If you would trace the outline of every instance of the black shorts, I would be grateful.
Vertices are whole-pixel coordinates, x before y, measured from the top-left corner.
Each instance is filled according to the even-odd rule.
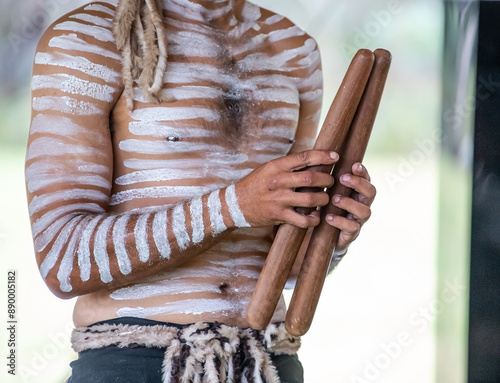
[[[162,383],[162,365],[165,355],[166,348],[149,348],[141,346],[121,348],[116,346],[109,346],[103,348],[87,350],[79,353],[77,360],[71,362],[72,374],[66,383]],[[303,383],[303,369],[297,355],[275,355],[271,353],[270,357],[277,370],[282,383]],[[98,323],[122,324],[148,326],[160,324],[177,327],[181,327],[180,325],[137,318],[120,318]]]

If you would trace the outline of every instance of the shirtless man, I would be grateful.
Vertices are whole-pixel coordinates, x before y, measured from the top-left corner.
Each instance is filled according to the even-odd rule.
[[[42,277],[54,295],[63,298],[78,297],[73,315],[76,328],[104,321],[129,325],[215,323],[246,329],[245,310],[274,236],[274,226],[284,222],[311,228],[319,223],[318,211],[306,217],[294,212],[293,206],[323,206],[330,203],[327,193],[297,193],[293,189],[304,186],[329,187],[334,183],[330,175],[300,170],[307,166],[337,162],[337,154],[310,150],[316,136],[322,99],[321,65],[316,42],[289,20],[243,0],[163,0],[163,24],[168,40],[168,62],[160,92],[166,100],[156,103],[147,98],[135,82],[132,89],[133,109],[128,108],[122,77],[122,57],[112,33],[117,1],[109,0],[88,4],[62,17],[45,32],[36,51],[32,83],[32,120],[26,158],[26,182],[36,257]],[[355,163],[353,175],[340,181],[355,190],[355,197],[330,202],[349,211],[348,218],[328,217],[330,223],[342,230],[336,252],[343,253],[368,218],[375,192],[365,168]],[[281,301],[271,322],[283,322],[285,315],[285,304]],[[277,367],[283,382],[301,381],[296,371],[289,377]],[[71,382],[107,381],[75,375],[75,363]]]

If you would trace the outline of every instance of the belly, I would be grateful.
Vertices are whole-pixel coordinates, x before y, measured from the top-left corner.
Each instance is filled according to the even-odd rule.
[[[178,267],[148,278],[138,283],[113,290],[98,292],[79,297],[75,307],[74,318],[76,326],[86,326],[99,321],[121,317],[136,317],[181,324],[200,322],[217,322],[240,327],[248,327],[245,316],[247,306],[263,266],[271,244],[270,234],[271,228],[239,229],[204,253]],[[274,322],[285,320],[285,306],[281,300],[273,318]]]

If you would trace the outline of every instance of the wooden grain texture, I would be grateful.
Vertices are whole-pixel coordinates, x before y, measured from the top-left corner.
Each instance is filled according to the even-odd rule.
[[[247,308],[246,319],[251,327],[255,329],[263,329],[267,327],[274,313],[304,237],[307,230],[283,223],[279,228],[254,291]],[[374,53],[362,48],[354,56],[328,112],[313,149],[339,151],[342,145],[354,116],[374,64]],[[313,168],[317,171],[331,172],[332,166]],[[299,211],[304,214],[310,214],[313,209],[307,209]]]
[[[314,229],[298,278],[286,319],[286,328],[292,335],[301,336],[307,332],[312,322],[323,286],[333,251],[337,243],[340,231],[326,223],[325,218],[327,214],[346,215],[344,211],[330,204],[321,211],[321,223]],[[379,48],[375,53],[375,63],[369,80],[341,152],[340,160],[335,166],[333,174],[336,181],[334,186],[329,191],[330,196],[337,194],[347,196],[351,195],[351,189],[344,186],[338,181],[340,174],[351,173],[352,165],[357,162],[361,162],[364,156],[378,109],[389,69],[391,60],[390,52]]]

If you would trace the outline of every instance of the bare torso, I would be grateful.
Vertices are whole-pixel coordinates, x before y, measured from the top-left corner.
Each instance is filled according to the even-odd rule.
[[[273,227],[232,227],[224,214],[227,229],[208,241],[201,239],[197,250],[193,199],[232,184],[269,160],[286,155],[292,149],[305,149],[315,133],[321,96],[321,81],[311,79],[312,73],[320,77],[319,62],[314,41],[287,20],[249,3],[227,9],[212,4],[200,14],[200,4],[180,0],[165,2],[164,19],[169,39],[169,58],[163,89],[174,100],[155,104],[146,101],[138,88],[134,88],[134,111],[126,109],[125,98],[117,91],[110,117],[109,137],[105,137],[112,159],[83,159],[95,166],[108,166],[105,178],[110,179],[109,200],[105,202],[105,219],[97,225],[87,241],[89,248],[94,247],[93,260],[88,267],[89,281],[100,279],[108,284],[79,296],[74,311],[75,326],[84,326],[98,321],[124,316],[139,317],[174,323],[219,322],[246,327],[245,310],[272,242]],[[89,14],[110,22],[114,6],[102,3],[110,12],[94,7],[73,14]],[[158,222],[168,224],[165,239],[168,249],[159,243]],[[154,244],[162,256],[168,250],[172,265],[160,267]],[[301,117],[301,100],[309,109],[303,132],[298,131]],[[285,309],[281,301],[272,321],[284,320]],[[76,250],[72,272],[85,267]],[[200,219],[204,226],[214,226],[211,214]],[[64,260],[54,262],[53,269],[63,269]],[[28,154],[27,168],[38,159]],[[102,250],[97,249],[100,238],[107,243]],[[72,289],[76,287],[72,273],[69,279]],[[121,281],[114,275],[121,274],[128,276]],[[33,221],[41,217],[37,211],[32,217]],[[41,192],[48,193],[46,188],[32,188]],[[314,72],[302,68],[315,66]],[[85,238],[85,227],[79,234]],[[109,225],[102,230],[106,218]],[[125,252],[126,258],[121,258],[120,251]],[[102,276],[109,274],[107,283]],[[74,247],[79,249],[80,238]],[[159,210],[165,213],[160,219]],[[108,258],[101,258],[103,251]]]

